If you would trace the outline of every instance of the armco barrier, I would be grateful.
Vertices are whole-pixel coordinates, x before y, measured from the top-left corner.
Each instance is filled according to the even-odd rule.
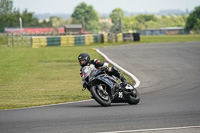
[[[131,33],[124,33],[123,36],[123,41],[133,41],[133,34]]]
[[[133,33],[133,40],[136,41],[140,41],[140,34],[138,33]]]
[[[88,45],[94,43],[94,40],[93,35],[85,35],[85,45]]]
[[[103,43],[104,41],[104,35],[103,34],[99,34],[98,37],[98,41],[99,43]]]
[[[80,35],[80,43],[83,45],[85,45],[85,35]]]
[[[112,34],[111,40],[112,38],[111,42],[115,43],[115,34]]]
[[[117,34],[113,35],[115,36],[115,42],[118,42],[118,35]]]
[[[140,39],[140,38],[139,34],[128,33],[124,34],[121,33],[117,34],[113,34],[108,37],[108,34],[104,34],[98,35],[100,34],[82,35],[78,35],[72,36],[74,35],[64,36],[60,36],[46,37],[40,36],[36,37],[32,37],[31,42],[33,48],[37,48],[47,46],[76,46],[89,45],[93,43],[107,43],[108,41],[108,40],[113,43],[118,42],[129,41],[133,41],[133,37],[134,37],[134,41],[139,41]]]
[[[47,46],[60,46],[61,42],[61,37],[60,36],[58,37],[47,37]]]
[[[61,36],[61,46],[74,46],[74,36]]]
[[[99,41],[99,35],[98,34],[94,34],[93,37],[94,43],[98,43]]]
[[[117,34],[118,42],[123,42],[123,37],[122,33],[118,33],[120,34]]]
[[[76,35],[78,36],[74,36],[74,42],[75,46],[85,45],[85,36],[83,35]]]
[[[32,48],[38,48],[47,46],[47,38],[45,37],[32,37],[31,40],[32,44]]]
[[[105,34],[103,35],[104,39],[104,43],[107,43],[108,41],[108,34]]]

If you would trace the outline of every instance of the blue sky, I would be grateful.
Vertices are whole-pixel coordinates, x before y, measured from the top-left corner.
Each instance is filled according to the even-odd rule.
[[[185,12],[186,8],[190,11],[194,10],[194,7],[199,6],[200,6],[200,0],[13,0],[14,6],[15,8],[19,8],[21,12],[22,11],[27,8],[28,10],[29,11],[37,13],[67,13],[71,14],[74,10],[74,9],[79,3],[84,2],[88,4],[88,5],[92,5],[97,12],[102,13],[109,13],[115,8],[120,8],[124,11],[133,12],[138,12],[142,13],[149,12],[157,12],[161,10],[175,9],[179,9]]]

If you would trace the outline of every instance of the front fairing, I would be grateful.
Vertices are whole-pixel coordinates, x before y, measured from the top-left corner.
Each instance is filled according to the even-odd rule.
[[[96,70],[94,66],[95,65],[88,65],[90,66],[86,66],[82,68],[82,74],[83,72],[82,79],[83,81],[87,81],[88,83],[90,76],[91,78],[94,74],[95,69]]]
[[[103,74],[98,76],[97,75],[96,80],[98,80],[106,84],[111,88],[113,88],[115,81],[114,83],[112,78],[111,80],[111,77],[106,74]]]
[[[105,74],[105,71],[102,71],[98,69],[96,72],[96,76],[103,74]]]
[[[113,78],[112,77],[107,75],[105,72],[106,71],[96,70],[95,66],[91,64],[90,66],[86,66],[82,68],[82,74],[83,72],[82,79],[83,81],[87,82],[89,86],[92,84],[104,83],[104,84],[108,85],[111,90],[113,88],[115,83],[117,83],[117,81]]]

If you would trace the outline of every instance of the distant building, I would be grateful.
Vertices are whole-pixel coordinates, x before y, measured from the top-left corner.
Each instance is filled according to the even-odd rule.
[[[81,24],[69,24],[65,25],[64,29],[65,33],[72,34],[70,33],[77,34],[81,34],[82,26]]]
[[[185,29],[184,31],[184,27],[163,27],[165,28],[155,29],[151,29],[141,30],[137,32],[141,34],[139,35],[175,35],[182,34],[186,34]]]
[[[87,34],[92,34],[89,32],[84,30],[81,24],[67,24],[66,26],[65,24],[64,30],[66,34],[74,35]]]

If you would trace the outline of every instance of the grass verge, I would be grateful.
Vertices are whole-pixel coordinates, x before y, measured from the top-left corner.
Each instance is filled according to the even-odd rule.
[[[80,74],[79,76],[80,67],[77,60],[78,55],[82,52],[86,52],[90,54],[92,58],[97,58],[103,61],[103,58],[89,47],[50,47],[44,48],[34,49],[27,47],[13,47],[15,48],[0,47],[0,85],[0,109],[9,109],[27,107],[33,106],[74,101],[88,99],[91,97],[87,91],[81,92],[82,87],[80,83],[81,81]]]
[[[8,43],[8,39],[7,36],[1,36],[0,34],[0,45],[6,45]]]
[[[200,35],[165,35],[167,36],[161,35],[163,36],[141,36],[141,42],[139,43],[153,43],[168,42],[185,42],[196,41],[200,41]]]

